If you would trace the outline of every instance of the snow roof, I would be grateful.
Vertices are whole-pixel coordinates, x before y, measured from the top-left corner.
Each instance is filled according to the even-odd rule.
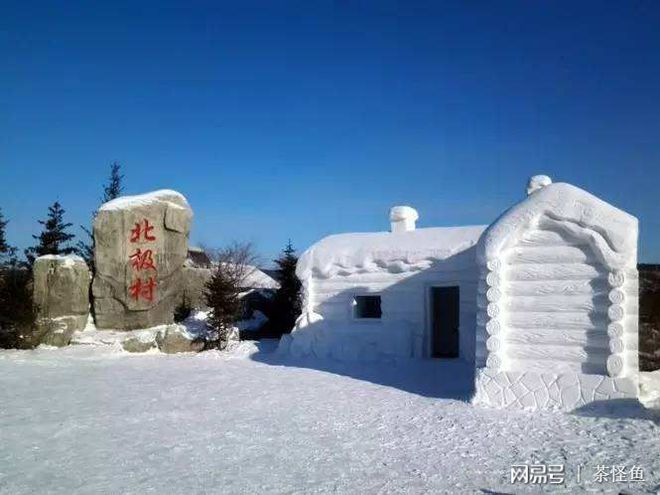
[[[575,186],[565,183],[551,183],[541,187],[501,215],[485,232],[479,244],[477,255],[481,263],[497,258],[501,250],[506,247],[507,243],[521,235],[524,231],[542,222],[552,225],[588,242],[603,264],[612,269],[619,269],[628,266],[636,266],[637,257],[638,220],[633,216],[611,205],[591,194]]]
[[[208,268],[211,264],[211,260],[209,256],[203,248],[193,246],[189,246],[187,255],[186,264],[187,266],[198,267],[204,267]]]
[[[328,236],[315,244],[302,254],[298,262],[296,273],[303,280],[312,274],[324,278],[340,275],[347,275],[385,270],[396,273],[426,269],[435,262],[444,260],[474,246],[487,226],[463,226],[452,227],[425,228],[396,233],[386,232],[341,234]]]
[[[167,189],[163,189],[139,195],[129,196],[123,196],[105,203],[99,208],[99,211],[113,211],[138,206],[145,206],[162,201],[172,203],[179,206],[189,208],[186,198],[180,193],[176,191]]]
[[[246,275],[245,282],[246,287],[257,289],[278,289],[280,286],[278,282],[274,279],[262,271],[258,268],[250,265],[249,268],[249,273]]]

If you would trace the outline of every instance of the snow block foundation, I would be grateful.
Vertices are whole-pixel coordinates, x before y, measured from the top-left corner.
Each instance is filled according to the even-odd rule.
[[[476,392],[473,404],[500,408],[523,409],[552,409],[568,411],[581,407],[591,402],[612,399],[636,398],[638,394],[638,382],[631,378],[614,378],[607,376],[576,373],[552,374],[541,374],[533,372],[495,372],[486,368],[476,371]]]

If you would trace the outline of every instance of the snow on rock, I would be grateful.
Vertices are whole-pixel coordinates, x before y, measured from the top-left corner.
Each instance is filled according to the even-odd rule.
[[[73,254],[63,255],[57,255],[50,254],[44,255],[38,257],[37,259],[40,259],[60,262],[64,267],[70,268],[74,266],[78,263],[85,263],[84,259],[81,256]]]
[[[205,321],[207,316],[207,312],[197,311],[181,324],[161,325],[144,329],[138,329],[130,331],[120,330],[97,330],[92,319],[83,331],[76,332],[70,343],[74,345],[108,348],[117,351],[126,351],[132,353],[141,353],[150,351],[167,353],[188,352],[198,352],[202,350],[209,331]]]
[[[130,331],[118,330],[98,330],[92,325],[88,325],[83,331],[74,333],[71,344],[77,346],[86,346],[112,349],[116,351],[141,352],[146,352],[150,350],[157,350],[156,337],[159,333],[165,331],[169,325],[164,325],[143,329],[139,329]]]
[[[160,351],[169,354],[188,352],[197,352],[202,351],[205,345],[203,340],[197,339],[192,335],[188,333],[185,326],[181,325],[169,325],[157,333],[155,337],[156,343]]]
[[[184,195],[176,191],[167,189],[164,189],[138,195],[120,197],[105,203],[99,209],[99,211],[114,211],[152,205],[162,202],[166,202],[178,207],[182,207],[182,205],[187,205],[187,201]]]
[[[471,384],[463,369],[433,361],[377,365],[292,361],[272,355],[251,354],[251,358],[236,359],[219,352],[205,352],[197,355],[131,354],[90,346],[73,346],[58,350],[0,351],[0,442],[0,491],[14,495],[38,493],[354,493],[358,486],[361,493],[539,493],[544,487],[510,483],[511,465],[528,463],[563,464],[567,474],[561,493],[654,493],[657,489],[660,466],[660,427],[635,409],[619,409],[626,414],[594,415],[593,410],[574,415],[476,408],[459,398],[470,391],[450,389],[459,381],[461,387]],[[644,471],[644,482],[597,482],[592,479],[598,465],[640,466]],[[581,469],[582,481],[577,481],[578,465]]]

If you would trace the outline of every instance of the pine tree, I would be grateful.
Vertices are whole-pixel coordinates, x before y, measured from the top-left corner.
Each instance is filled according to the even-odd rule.
[[[4,255],[8,253],[11,247],[7,244],[6,237],[6,226],[9,222],[5,220],[1,208],[0,210],[0,256]]]
[[[289,241],[279,257],[274,261],[278,267],[276,277],[280,285],[273,297],[269,328],[276,334],[289,333],[294,326],[296,320],[300,314],[302,302],[301,297],[301,283],[295,273],[298,258],[295,254],[295,251],[290,240]]]
[[[39,344],[34,331],[36,319],[36,309],[33,302],[31,275],[30,270],[18,265],[15,255],[9,263],[0,268],[0,348],[31,348]]]
[[[214,271],[212,276],[206,286],[206,301],[208,306],[211,310],[208,319],[208,323],[217,333],[217,338],[215,341],[218,348],[222,349],[226,346],[229,332],[235,321],[239,319],[241,308],[241,302],[239,296],[241,290],[237,290],[231,275],[219,265]]]
[[[7,242],[5,229],[8,222],[0,210],[0,348],[15,348],[32,347],[36,344],[31,337],[36,315],[32,297],[31,272],[20,265],[15,247],[10,246]]]
[[[49,254],[72,254],[76,249],[67,244],[71,240],[76,236],[67,232],[67,229],[71,227],[72,223],[64,223],[63,216],[65,211],[57,201],[49,208],[48,219],[38,221],[44,228],[40,235],[33,235],[33,238],[38,241],[38,244],[25,250],[25,255],[30,265],[33,264],[36,257]]]
[[[111,163],[110,175],[107,182],[103,187],[104,194],[101,198],[101,204],[108,202],[119,197],[123,191],[123,186],[122,182],[124,177],[120,172],[122,167],[116,162]],[[76,246],[76,251],[86,262],[93,272],[94,266],[94,240],[92,231],[85,226],[81,226],[82,230],[88,235],[90,241],[79,240]],[[96,215],[95,211],[92,216],[92,222]]]
[[[124,177],[120,172],[121,171],[121,167],[116,161],[111,164],[111,169],[110,176],[107,183],[104,187],[104,194],[102,198],[102,203],[105,203],[119,197],[123,191],[123,186],[122,181]]]
[[[1,209],[0,210],[0,269],[3,267],[14,266],[18,265],[19,262],[16,248],[8,244],[6,237],[6,227],[9,222],[5,219]]]
[[[234,243],[228,247],[220,251],[213,257],[217,260],[211,278],[205,288],[205,298],[210,311],[208,323],[217,334],[217,338],[213,341],[218,349],[224,349],[229,339],[229,333],[240,318],[243,309],[242,294],[248,276],[252,271],[256,257],[250,244]]]

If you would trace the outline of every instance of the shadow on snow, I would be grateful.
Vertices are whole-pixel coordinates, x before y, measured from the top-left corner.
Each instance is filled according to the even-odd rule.
[[[310,369],[331,373],[373,383],[373,384],[395,388],[406,392],[426,397],[442,398],[469,401],[474,393],[474,367],[458,359],[449,360],[431,359],[403,359],[371,363],[357,362],[342,362],[330,359],[308,358],[295,358],[291,356],[275,353],[271,343],[259,343],[259,352],[250,357],[255,361],[274,366],[286,366]]]

